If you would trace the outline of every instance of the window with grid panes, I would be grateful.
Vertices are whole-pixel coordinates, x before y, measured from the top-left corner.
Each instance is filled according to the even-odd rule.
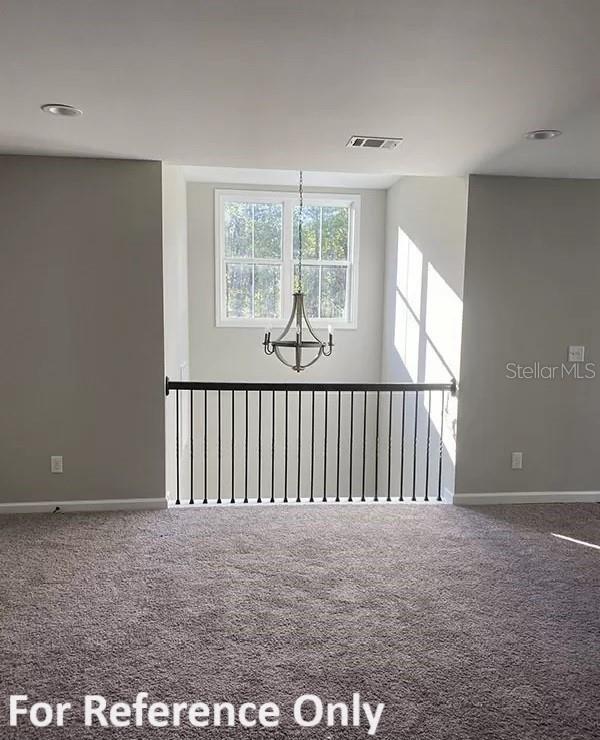
[[[298,275],[298,229],[299,207],[297,193],[268,193],[260,191],[221,191],[216,191],[217,325],[224,326],[282,325],[289,316]],[[339,328],[356,326],[357,257],[358,249],[357,239],[360,199],[356,196],[307,193],[304,200],[303,223],[303,285],[307,315],[316,326],[330,324]]]

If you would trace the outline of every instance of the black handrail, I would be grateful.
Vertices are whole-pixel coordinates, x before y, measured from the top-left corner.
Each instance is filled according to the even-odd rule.
[[[349,391],[361,392],[378,391],[396,392],[408,391],[449,391],[454,396],[457,391],[457,383],[455,379],[445,383],[251,383],[237,382],[171,381],[167,376],[165,387],[167,396],[171,390],[212,391],[218,390],[225,391],[306,391],[311,392],[338,391],[344,392]]]

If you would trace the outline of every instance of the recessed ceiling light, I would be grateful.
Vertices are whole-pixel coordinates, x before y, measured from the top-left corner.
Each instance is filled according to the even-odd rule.
[[[539,141],[542,140],[547,140],[555,138],[561,135],[563,131],[551,129],[542,129],[540,130],[535,130],[527,132],[525,136],[527,139]]]
[[[72,106],[64,104],[53,103],[51,104],[45,104],[41,106],[41,110],[52,115],[70,117],[82,116],[82,110]]]

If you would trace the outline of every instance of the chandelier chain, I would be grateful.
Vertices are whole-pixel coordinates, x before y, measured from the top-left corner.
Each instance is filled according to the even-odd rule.
[[[303,292],[302,267],[303,245],[302,241],[303,223],[303,173],[300,169],[299,178],[299,207],[298,230],[298,292]]]

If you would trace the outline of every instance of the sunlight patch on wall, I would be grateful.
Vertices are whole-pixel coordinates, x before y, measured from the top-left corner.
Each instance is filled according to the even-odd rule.
[[[395,317],[394,346],[412,382],[417,382],[419,367],[419,339],[420,331],[419,324],[409,309],[399,292],[398,291],[395,309]]]
[[[426,357],[426,370],[425,374],[427,381],[435,382],[450,375],[455,378],[459,378],[462,316],[462,301],[456,294],[430,262],[427,267],[427,284],[425,326],[425,332],[427,344]]]
[[[412,382],[418,381],[420,357],[420,331],[421,297],[423,273],[423,256],[421,252],[405,233],[398,228],[396,290],[394,332],[394,346]]]
[[[426,260],[421,250],[402,229],[398,228],[397,244],[394,319],[394,347],[410,382],[443,382],[459,376],[462,316],[462,301],[430,262]],[[425,429],[429,418],[434,435],[438,440],[441,432],[440,418],[444,416],[443,445],[447,456],[451,462],[455,462],[456,398],[446,396],[442,413],[441,398],[433,395],[429,409],[429,397],[425,392],[420,399],[419,408],[420,425]]]
[[[396,285],[397,289],[418,322],[420,318],[423,269],[423,254],[400,227],[398,231],[397,254],[397,266]]]

